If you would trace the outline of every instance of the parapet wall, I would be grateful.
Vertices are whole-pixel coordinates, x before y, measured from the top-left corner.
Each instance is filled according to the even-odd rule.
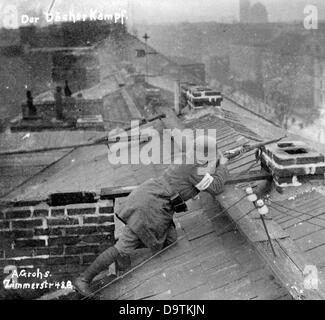
[[[88,115],[95,115],[102,114],[103,108],[103,99],[76,99],[70,98],[72,99],[63,99],[62,103],[63,105],[63,114],[65,118],[73,119],[77,119],[81,116]],[[37,112],[37,116],[45,120],[50,120],[56,117],[55,101],[45,101],[41,103],[36,103],[35,105]],[[28,117],[28,109],[26,104],[22,104],[23,115]]]

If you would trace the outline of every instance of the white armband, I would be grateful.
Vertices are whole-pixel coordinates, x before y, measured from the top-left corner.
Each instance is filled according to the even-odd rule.
[[[201,181],[196,185],[195,186],[198,190],[202,191],[207,189],[210,185],[212,182],[214,178],[208,173],[206,173]]]

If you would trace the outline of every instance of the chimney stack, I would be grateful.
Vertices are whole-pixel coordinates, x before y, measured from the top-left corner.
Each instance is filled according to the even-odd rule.
[[[55,97],[55,101],[56,119],[58,120],[62,120],[63,118],[63,110],[62,93],[62,88],[59,86],[56,87]]]

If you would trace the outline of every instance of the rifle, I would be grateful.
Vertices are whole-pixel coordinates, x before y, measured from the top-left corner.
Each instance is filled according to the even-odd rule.
[[[242,154],[256,149],[260,149],[265,146],[270,144],[278,142],[283,139],[287,137],[286,135],[282,137],[277,139],[269,140],[255,144],[251,145],[245,144],[242,146],[235,148],[231,150],[226,151],[222,154],[229,160],[234,158]]]

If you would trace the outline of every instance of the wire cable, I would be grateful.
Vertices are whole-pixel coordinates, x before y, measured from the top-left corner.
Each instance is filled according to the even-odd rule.
[[[314,223],[310,221],[302,219],[298,217],[292,215],[286,212],[282,211],[270,204],[268,205],[275,210],[288,216],[294,219],[297,219],[301,222],[306,222],[312,225],[323,228],[324,229],[325,229],[324,227],[316,223]],[[314,219],[314,216],[313,217]]]
[[[283,205],[276,201],[271,201],[271,202],[284,209],[287,209],[288,211],[292,211],[300,214],[300,216],[295,217],[298,218],[302,216],[302,215],[306,215],[310,217],[309,219],[303,220],[306,221],[315,218],[320,215],[324,214],[325,212],[322,212],[321,214],[314,216],[311,214],[307,212],[302,212],[297,210],[293,208],[289,208],[289,207]],[[325,219],[321,218],[317,218],[320,220],[321,220],[325,221]],[[285,213],[287,212],[282,212]]]

